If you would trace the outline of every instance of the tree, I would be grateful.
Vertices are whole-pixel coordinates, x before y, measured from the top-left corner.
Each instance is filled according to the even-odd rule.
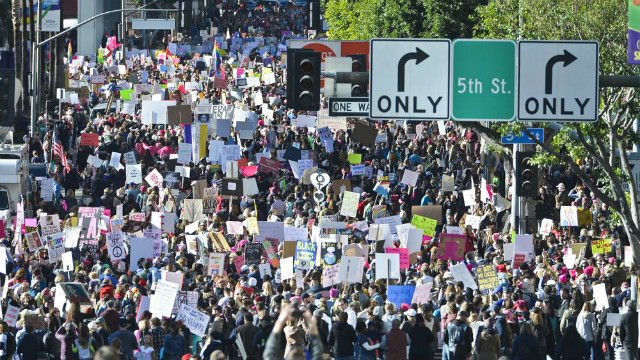
[[[543,164],[560,163],[566,164],[602,202],[619,215],[619,220],[626,230],[634,255],[634,263],[640,261],[640,221],[638,211],[636,183],[632,175],[628,152],[632,144],[638,144],[639,138],[633,128],[633,122],[639,115],[638,98],[632,88],[600,88],[600,100],[599,117],[597,123],[566,123],[561,131],[553,135],[553,139],[544,143],[535,142],[545,152],[536,159]],[[478,9],[477,36],[486,38],[566,40],[597,40],[600,45],[600,74],[605,75],[639,75],[638,69],[627,64],[626,22],[627,2],[608,0],[594,2],[585,0],[568,2],[561,0],[496,0]],[[629,183],[631,202],[621,185],[625,181]],[[591,165],[590,172],[578,163]],[[529,132],[525,131],[531,138],[535,140]]]
[[[330,25],[329,35],[330,39],[351,40],[365,40],[377,37],[406,38],[453,38],[471,37],[476,20],[473,15],[476,7],[482,4],[486,4],[486,0],[452,0],[448,1],[428,0],[327,0],[324,18]]]

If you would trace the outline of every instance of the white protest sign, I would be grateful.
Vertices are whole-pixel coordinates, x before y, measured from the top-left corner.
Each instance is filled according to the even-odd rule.
[[[322,279],[322,286],[325,287],[330,287],[334,285],[339,284],[340,280],[338,279],[338,275],[340,267],[340,263],[334,265],[327,267],[326,266],[323,270]]]
[[[163,181],[163,177],[157,169],[154,169],[150,174],[145,177],[145,181],[151,185],[152,186],[157,186],[158,188],[162,188]]]
[[[135,155],[133,151],[128,151],[130,152],[124,153],[125,164],[128,165],[134,165],[137,163]]]
[[[177,163],[185,165],[187,165],[191,160],[192,147],[190,143],[179,143],[178,156]]]
[[[73,271],[74,267],[73,260],[73,255],[71,251],[62,254],[62,258],[63,268],[64,271]]]
[[[156,287],[155,294],[151,296],[149,311],[156,317],[160,318],[163,317],[171,317],[173,307],[179,287],[178,284],[163,280],[159,280]]]
[[[261,278],[264,279],[266,275],[272,276],[271,268],[270,264],[260,264],[258,265]]]
[[[416,185],[419,173],[410,170],[405,168],[401,182],[409,186],[413,187],[417,186]]]
[[[376,253],[376,279],[400,279],[400,269],[399,254],[397,253],[385,254],[387,253]]]
[[[117,152],[112,152],[111,155],[109,166],[119,169],[121,166],[120,162],[122,154]]]
[[[132,165],[128,164],[126,166],[126,181],[129,185],[129,183],[140,184],[142,183],[142,175],[141,164],[136,164]]]
[[[122,231],[117,230],[106,233],[106,238],[107,246],[110,258],[112,261],[121,260],[126,258],[126,252],[124,244],[124,237]]]
[[[348,256],[342,256],[340,265],[338,271],[338,281],[344,281],[348,283],[356,283],[362,281],[362,270],[364,263],[364,257]]]
[[[208,266],[207,275],[213,277],[218,276],[222,276],[224,272],[224,267],[225,253],[209,253]]]
[[[181,321],[192,333],[204,338],[208,324],[210,320],[210,316],[199,311],[195,308],[189,306],[185,304],[182,304],[175,319]]]
[[[450,266],[449,270],[453,276],[456,281],[463,281],[465,288],[470,288],[474,289],[474,290],[478,288],[473,276],[468,269],[464,263],[458,263],[458,264]]]
[[[342,204],[340,212],[341,215],[355,218],[357,216],[357,212],[358,202],[360,198],[360,194],[354,192],[346,191],[343,195]]]
[[[281,278],[282,280],[286,280],[294,277],[294,266],[293,268],[294,261],[294,257],[286,257],[288,258],[284,258],[280,259],[281,274]]]

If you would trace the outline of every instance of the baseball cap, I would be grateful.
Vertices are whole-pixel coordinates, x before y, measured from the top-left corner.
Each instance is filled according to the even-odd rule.
[[[406,316],[415,317],[416,315],[416,311],[414,309],[410,309],[408,310],[404,313]]]

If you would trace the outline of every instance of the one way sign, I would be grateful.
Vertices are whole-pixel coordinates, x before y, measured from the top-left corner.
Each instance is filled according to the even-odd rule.
[[[599,100],[598,65],[599,46],[597,42],[591,41],[519,41],[518,90],[518,119],[525,121],[565,121],[584,122],[597,120]]]
[[[374,119],[407,119],[411,120],[434,119],[449,119],[449,88],[450,40],[442,39],[372,39],[370,43],[370,104],[369,109],[370,117]]]

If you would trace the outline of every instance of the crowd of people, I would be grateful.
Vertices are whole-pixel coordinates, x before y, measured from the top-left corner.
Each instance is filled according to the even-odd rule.
[[[33,137],[25,137],[32,163],[46,164],[48,176],[32,179],[14,220],[6,222],[0,261],[3,285],[0,359],[194,359],[214,360],[229,359],[447,359],[637,359],[638,329],[636,269],[628,253],[628,238],[611,213],[563,163],[544,170],[538,196],[525,202],[531,221],[516,235],[510,220],[513,181],[502,157],[492,155],[482,136],[454,121],[376,121],[327,117],[327,98],[318,112],[296,112],[286,106],[286,59],[288,39],[304,36],[302,9],[261,7],[251,10],[243,7],[206,10],[202,21],[208,30],[215,26],[219,34],[184,36],[181,42],[168,36],[158,50],[137,50],[129,46],[121,63],[116,60],[117,39],[108,39],[97,55],[77,54],[68,59],[72,82],[88,87],[91,76],[105,74],[105,85],[84,97],[66,99],[58,117],[43,112]],[[97,104],[119,104],[117,111],[91,112]],[[565,211],[574,211],[580,222],[567,224]]]

